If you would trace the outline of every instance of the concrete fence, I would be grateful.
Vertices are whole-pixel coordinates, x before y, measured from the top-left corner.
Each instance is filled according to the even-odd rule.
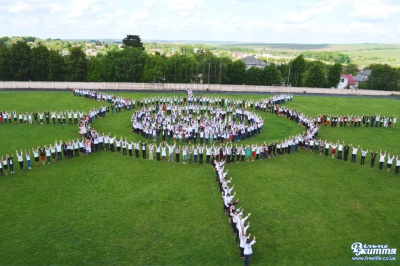
[[[80,89],[126,91],[168,91],[192,89],[193,91],[216,92],[226,93],[245,92],[286,93],[293,93],[298,94],[302,93],[319,94],[355,95],[387,96],[392,94],[393,92],[389,91],[367,90],[357,90],[321,88],[292,87],[270,86],[240,85],[210,84],[193,84],[171,83],[134,83],[112,82],[52,82],[30,81],[22,82],[18,81],[0,81],[0,89],[7,90],[19,89],[24,90],[34,89],[35,90],[41,89],[46,90],[63,90],[75,88]]]

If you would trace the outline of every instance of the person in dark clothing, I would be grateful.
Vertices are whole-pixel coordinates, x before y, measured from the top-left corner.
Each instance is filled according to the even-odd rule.
[[[349,153],[350,146],[349,145],[345,145],[344,148],[344,161],[347,161]]]

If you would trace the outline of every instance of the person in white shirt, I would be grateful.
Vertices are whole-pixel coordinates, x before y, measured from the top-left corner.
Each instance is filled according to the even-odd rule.
[[[387,163],[387,170],[388,172],[392,169],[391,168],[393,161],[394,157],[392,154],[392,157],[389,153]]]
[[[57,161],[61,161],[62,159],[62,154],[61,156],[62,148],[62,141],[61,139],[59,145],[56,140],[55,145],[57,153]],[[34,149],[32,149],[32,150],[34,154],[36,164],[37,164],[36,158],[36,155]],[[39,165],[37,165],[35,165],[37,166]]]
[[[176,142],[173,143],[175,144],[171,146],[167,144],[166,145],[168,148],[169,156],[169,160],[167,161],[172,162],[173,162],[173,154],[176,144]]]
[[[330,147],[330,143],[326,140],[325,141],[325,156],[328,156]]]
[[[40,147],[35,148],[37,149],[32,148],[32,150],[35,162],[36,167],[40,166],[39,165],[39,149]]]
[[[230,206],[230,202],[232,202],[234,197],[235,197],[236,193],[236,192],[232,195],[231,196],[228,192],[225,196],[225,194],[226,193],[222,192],[222,195],[224,203],[224,213],[227,214],[228,214],[228,211]]]
[[[339,145],[338,146],[338,154],[337,159],[342,159],[342,153],[344,145],[344,141],[343,143],[339,143],[339,142],[338,140]]]
[[[396,164],[395,173],[398,174],[399,174],[400,163],[400,159],[399,156],[396,156]]]
[[[338,144],[336,143],[332,143],[331,146],[331,154],[333,159],[334,159],[336,152],[336,148],[337,150]]]
[[[358,150],[360,147],[361,146],[355,147],[351,144],[352,149],[353,147],[352,154],[351,162],[354,163],[356,162],[356,158]]]
[[[382,170],[383,169],[383,165],[385,161],[386,154],[386,150],[383,154],[382,151],[380,151],[379,170]]]
[[[116,140],[116,135],[113,137],[109,137],[109,143],[111,152],[115,152],[114,143]]]
[[[5,157],[2,156],[2,162],[5,174],[6,175],[8,175],[8,155]]]
[[[156,155],[157,161],[160,161],[161,157],[160,158],[161,148],[161,142],[160,145],[157,146],[155,143]]]
[[[30,150],[26,151],[28,150],[25,150],[25,154],[27,163],[28,169],[31,169],[31,161],[30,154]]]
[[[126,143],[128,144],[127,145],[129,156],[132,157],[133,153],[132,154],[133,146],[133,142],[131,141]]]
[[[252,249],[252,244],[253,246],[256,242],[256,240],[255,235],[252,241],[249,240],[251,239],[247,239],[246,244],[244,246],[244,252],[243,252],[245,260],[244,263],[245,266],[248,266],[249,264],[250,257],[253,252]]]
[[[16,153],[18,160],[20,168],[20,170],[24,170],[24,164],[23,155],[23,151],[21,150],[19,154],[17,150]]]
[[[363,165],[365,164],[365,159],[367,152],[368,154],[368,149],[361,149],[361,160],[360,164]]]
[[[249,238],[250,238],[251,234],[250,233],[247,237],[246,234],[244,234],[240,233],[240,237],[239,239],[240,241],[239,246],[241,259],[244,259],[244,248],[246,243]]]
[[[166,160],[166,151],[167,147],[165,143],[163,141],[160,145],[161,151],[161,155],[163,159],[164,163]]]

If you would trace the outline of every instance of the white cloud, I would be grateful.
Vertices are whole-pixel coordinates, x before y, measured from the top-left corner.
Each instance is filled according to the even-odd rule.
[[[64,6],[61,5],[56,3],[50,3],[49,2],[48,7],[50,7],[50,13],[54,14],[63,11],[64,7]]]
[[[14,13],[18,13],[25,12],[23,11],[29,10],[30,6],[28,3],[20,1],[16,1],[18,2],[9,5],[7,9],[9,13],[10,12]]]
[[[177,11],[181,13],[181,15],[185,16],[189,15],[190,12],[200,7],[204,4],[203,0],[189,0],[191,1],[185,0],[168,0],[166,4],[166,9],[169,11]]]
[[[99,13],[102,9],[101,7],[102,1],[98,0],[71,0],[71,2],[69,6],[65,6],[66,9],[69,17],[77,18],[78,17],[86,16],[90,15],[94,13]]]
[[[384,20],[388,18],[393,15],[398,15],[400,11],[400,3],[398,2],[383,0],[379,1],[369,0],[352,0],[351,4],[353,8],[349,15],[350,18],[355,18],[368,21],[377,21]]]
[[[157,3],[159,1],[155,0],[144,0],[143,3],[143,7],[150,8],[154,7]]]
[[[114,13],[117,18],[119,18],[123,17],[126,13],[126,11],[122,9],[118,10],[117,9]]]
[[[128,33],[141,34],[143,39],[182,39],[205,40],[224,40],[280,42],[346,43],[351,40],[363,42],[400,42],[399,26],[400,0],[309,0],[305,1],[295,0],[288,5],[287,1],[275,2],[273,6],[266,0],[146,0],[138,1],[86,0],[0,0],[0,27],[2,35],[13,36],[23,36],[32,35],[43,38],[122,38]]]
[[[297,10],[291,11],[284,15],[284,20],[288,23],[301,23],[306,22],[314,18],[320,14],[329,14],[333,12],[333,9],[331,4],[326,2],[317,2],[316,4],[312,4],[308,3],[304,4],[301,6],[297,7]]]

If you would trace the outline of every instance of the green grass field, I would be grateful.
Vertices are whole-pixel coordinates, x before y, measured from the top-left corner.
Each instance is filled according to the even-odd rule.
[[[399,53],[400,45],[398,44],[369,43],[351,44],[307,44],[285,43],[233,43],[231,44],[221,44],[222,47],[240,47],[252,49],[258,52],[263,52],[278,55],[278,54],[295,57],[301,53],[306,51],[337,52],[349,55],[351,59],[351,62],[361,67],[376,63],[384,64],[388,64],[394,67],[398,67],[400,64],[400,51]]]
[[[0,265],[242,265],[227,217],[223,215],[221,196],[210,165],[188,165],[139,159],[108,152],[98,152],[90,155],[49,164],[20,172],[15,158],[15,175],[0,176]],[[228,164],[229,173],[245,213],[251,212],[249,233],[258,237],[251,260],[251,265],[372,265],[365,262],[354,263],[350,246],[355,242],[374,244],[386,244],[393,248],[400,247],[398,200],[400,196],[399,175],[369,167],[369,155],[366,165],[353,164],[304,151],[255,162]],[[312,116],[323,113],[342,114],[378,113],[392,115],[400,115],[398,100],[385,98],[359,98],[295,96],[293,101],[284,105]],[[0,155],[54,142],[78,137],[76,125],[0,125]],[[102,104],[62,92],[14,92],[0,91],[0,110],[88,110]],[[332,140],[340,139],[366,148],[381,149],[400,155],[399,128],[324,128],[320,129],[320,138]],[[291,121],[268,113],[259,113],[266,119],[263,133],[242,143],[250,143],[279,140],[303,132],[303,128]],[[142,138],[131,133],[130,117],[133,111],[123,111],[97,120],[92,126],[100,132],[109,132],[135,141]],[[159,94],[145,93],[121,93],[130,98],[152,97]],[[267,96],[257,95],[230,95],[230,97],[253,99]]]

